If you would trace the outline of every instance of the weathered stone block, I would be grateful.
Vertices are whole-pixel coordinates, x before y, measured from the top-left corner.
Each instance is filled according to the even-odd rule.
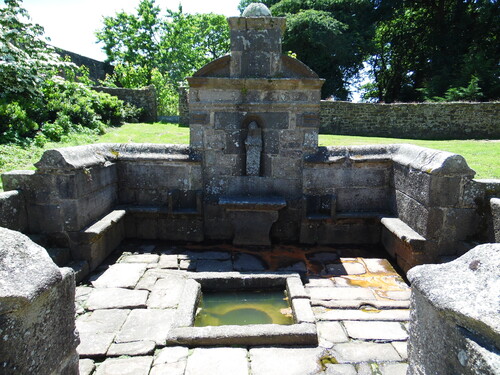
[[[0,193],[0,227],[4,227],[10,229],[22,232],[27,230],[28,225],[28,221],[24,197],[22,193],[17,190],[14,190]]]
[[[78,355],[76,350],[79,340],[75,333],[74,302],[75,285],[73,272],[67,268],[59,269],[52,261],[44,249],[30,241],[25,235],[0,227],[0,277],[2,284],[0,291],[0,324],[2,331],[0,353],[2,371],[6,374],[78,374]]]
[[[93,192],[93,193],[79,199],[67,200],[61,200],[61,211],[60,215],[64,218],[64,227],[66,231],[78,231],[110,212],[117,201],[117,192],[115,187],[111,185],[101,190]]]
[[[409,374],[445,373],[476,374],[496,374],[500,366],[500,329],[498,313],[499,290],[497,286],[500,267],[500,244],[486,244],[478,246],[456,260],[445,264],[437,265],[426,265],[413,268],[408,274],[412,287],[412,312],[410,326],[409,357],[410,368]]]
[[[125,210],[114,210],[96,223],[82,231],[68,233],[71,240],[71,248],[72,258],[76,260],[84,260],[88,262],[91,270],[94,270],[120,243],[125,237]]]

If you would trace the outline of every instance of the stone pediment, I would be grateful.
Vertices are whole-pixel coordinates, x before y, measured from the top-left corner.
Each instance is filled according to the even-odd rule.
[[[319,78],[315,72],[302,62],[294,58],[282,54],[281,59],[281,72],[271,78]],[[212,77],[219,78],[230,77],[231,55],[226,55],[207,64],[195,73],[194,72],[193,77]]]

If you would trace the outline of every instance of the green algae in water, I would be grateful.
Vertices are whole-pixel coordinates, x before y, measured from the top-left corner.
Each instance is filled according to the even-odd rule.
[[[289,304],[287,299],[283,291],[237,291],[233,292],[203,292],[195,322],[195,327],[230,325],[269,324],[274,324],[289,325],[294,323]]]

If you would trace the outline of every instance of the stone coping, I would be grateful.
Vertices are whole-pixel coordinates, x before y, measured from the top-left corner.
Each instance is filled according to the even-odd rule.
[[[423,171],[426,173],[436,175],[454,175],[458,174],[465,175],[472,177],[475,173],[467,164],[464,158],[460,155],[409,144],[391,144],[388,145],[346,146],[340,146],[319,147],[317,152],[306,157],[304,161],[308,164],[325,164],[342,163],[347,161],[354,162],[388,162],[392,161],[404,166]]]
[[[286,201],[283,197],[279,196],[224,196],[219,198],[219,205],[220,205],[228,209],[239,210],[277,210],[282,208],[286,206]]]
[[[194,274],[190,274],[183,292],[183,298],[178,306],[174,327],[169,334],[168,341],[173,343],[202,346],[215,346],[234,345],[238,346],[261,345],[316,345],[318,341],[314,316],[311,307],[310,300],[297,273],[270,273],[263,274],[230,272],[222,274],[217,272],[202,272]],[[202,289],[214,291],[264,289],[275,289],[280,287],[286,289],[294,317],[295,323],[291,325],[263,324],[242,326],[236,325],[193,327],[196,309],[200,299]]]
[[[55,169],[69,170],[87,168],[96,165],[102,165],[122,160],[140,160],[167,161],[198,162],[197,158],[192,154],[188,145],[158,144],[149,144],[145,143],[137,144],[122,144],[104,143],[54,149],[45,151],[40,160],[34,165],[40,170],[51,170]]]
[[[475,173],[467,164],[462,156],[451,153],[408,144],[390,144],[392,145],[342,146],[319,147],[316,152],[305,157],[305,165],[342,163],[347,161],[354,162],[393,162],[434,175],[454,175],[458,174],[473,177]],[[35,165],[40,171],[57,169],[68,170],[83,168],[120,161],[142,160],[163,162],[167,161],[192,162],[200,163],[199,157],[193,154],[191,149],[188,145],[154,144],[93,144],[88,145],[47,150]],[[493,185],[490,180],[485,185]]]

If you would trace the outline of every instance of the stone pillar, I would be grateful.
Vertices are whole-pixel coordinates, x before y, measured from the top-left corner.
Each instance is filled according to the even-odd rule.
[[[410,270],[407,275],[412,285],[410,334],[409,345],[409,375],[423,375],[432,374],[491,375],[498,374],[500,369],[500,316],[499,312],[500,292],[500,244],[485,244],[476,247],[460,258],[446,264],[417,266]]]
[[[262,6],[263,11],[246,10],[243,17],[232,17],[228,18],[230,28],[231,40],[231,58],[230,73],[232,78],[248,77],[251,78],[274,77],[281,72],[281,65],[282,47],[281,45],[283,32],[285,28],[285,18],[279,17],[272,17],[268,9],[264,6]]]
[[[51,260],[45,249],[35,244],[26,235],[0,227],[0,374],[63,374],[67,375],[78,374],[78,356],[76,349],[79,342],[75,327],[75,313],[74,306],[75,286],[73,270],[66,268],[58,268]]]

